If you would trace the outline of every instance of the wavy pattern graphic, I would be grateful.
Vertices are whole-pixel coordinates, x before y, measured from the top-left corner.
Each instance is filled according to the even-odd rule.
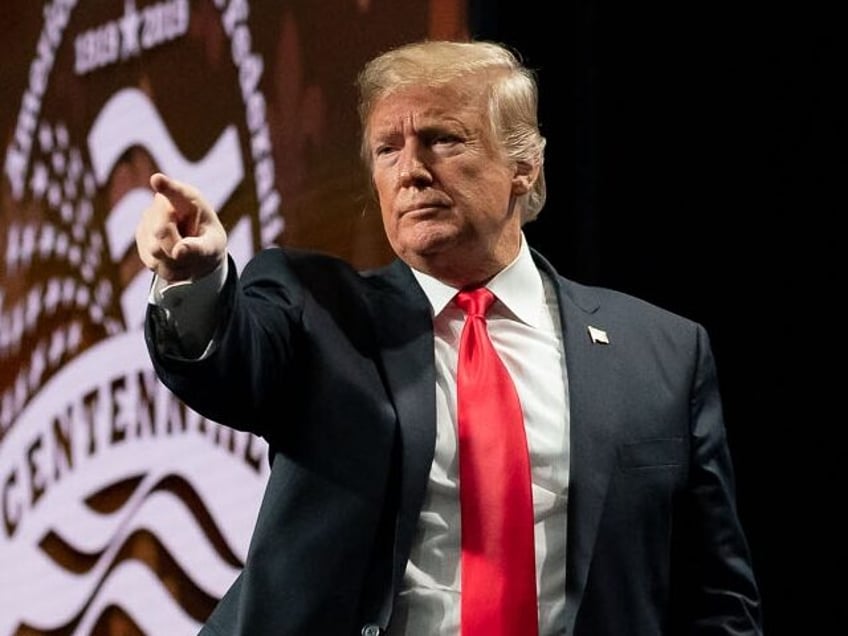
[[[243,161],[236,129],[233,125],[227,127],[210,150],[201,161],[194,163],[187,161],[174,142],[152,101],[144,92],[135,88],[126,88],[115,93],[99,113],[90,130],[88,142],[95,177],[98,184],[104,183],[120,157],[128,148],[136,145],[146,148],[153,156],[154,161],[162,170],[180,175],[182,179],[194,184],[214,207],[221,206],[244,177]],[[132,243],[132,231],[127,243]]]
[[[174,142],[155,105],[145,93],[135,88],[126,88],[114,94],[100,111],[90,130],[88,142],[94,176],[98,184],[103,185],[108,179],[120,157],[131,147],[140,146],[150,153],[159,169],[195,185],[204,195],[215,211],[221,208],[244,178],[243,159],[235,125],[228,126],[201,160],[193,163],[187,160]],[[109,252],[113,261],[119,261],[134,242],[134,232],[140,212],[150,204],[150,192],[145,188],[134,188],[126,193],[110,210],[106,223]],[[122,293],[121,304],[125,323],[130,329],[142,323],[149,284],[149,274],[143,270],[128,283]]]
[[[85,496],[78,516],[91,516],[88,520],[64,518],[59,527],[50,528],[39,542],[39,548],[56,569],[91,587],[74,613],[62,625],[38,625],[26,622],[19,624],[14,633],[59,636],[74,634],[110,633],[113,625],[122,624],[121,633],[161,633],[166,624],[171,629],[182,624],[179,633],[191,633],[211,612],[218,598],[221,579],[231,579],[243,564],[228,543],[197,491],[185,477],[171,473],[154,481],[145,475],[135,475],[116,481]],[[74,537],[66,536],[64,526],[75,528]],[[182,529],[179,539],[171,531],[175,524]],[[150,607],[157,607],[155,615],[148,611]]]

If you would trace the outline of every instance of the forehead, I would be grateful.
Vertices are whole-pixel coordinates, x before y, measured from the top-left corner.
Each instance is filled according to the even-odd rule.
[[[375,103],[368,119],[368,127],[372,134],[410,124],[417,126],[425,123],[429,125],[453,123],[465,127],[478,128],[487,114],[487,104],[483,90],[479,87],[465,86],[454,83],[436,86],[411,86],[398,89],[381,98]]]

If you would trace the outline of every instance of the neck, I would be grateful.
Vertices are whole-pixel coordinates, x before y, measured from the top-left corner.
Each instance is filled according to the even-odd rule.
[[[447,285],[460,289],[480,286],[485,284],[511,263],[518,255],[521,245],[521,238],[520,233],[514,241],[498,246],[498,249],[487,250],[480,254],[469,251],[450,250],[443,253],[431,255],[427,257],[407,260],[407,264],[417,270],[427,274]]]

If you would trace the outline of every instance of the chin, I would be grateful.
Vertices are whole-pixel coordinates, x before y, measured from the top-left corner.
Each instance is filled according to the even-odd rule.
[[[437,227],[428,229],[422,232],[417,232],[410,236],[402,237],[398,244],[403,254],[416,255],[421,258],[434,257],[456,248],[459,244],[458,234],[454,228]]]

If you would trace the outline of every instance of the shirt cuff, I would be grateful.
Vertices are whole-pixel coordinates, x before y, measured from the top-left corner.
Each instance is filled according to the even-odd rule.
[[[207,356],[213,345],[213,338],[217,325],[217,307],[220,292],[228,276],[228,259],[224,259],[221,265],[205,276],[194,281],[184,281],[169,283],[156,275],[149,293],[148,302],[164,310],[164,316],[168,328],[167,333],[175,335],[176,342],[162,343],[175,347],[186,357],[192,359],[202,359]]]

